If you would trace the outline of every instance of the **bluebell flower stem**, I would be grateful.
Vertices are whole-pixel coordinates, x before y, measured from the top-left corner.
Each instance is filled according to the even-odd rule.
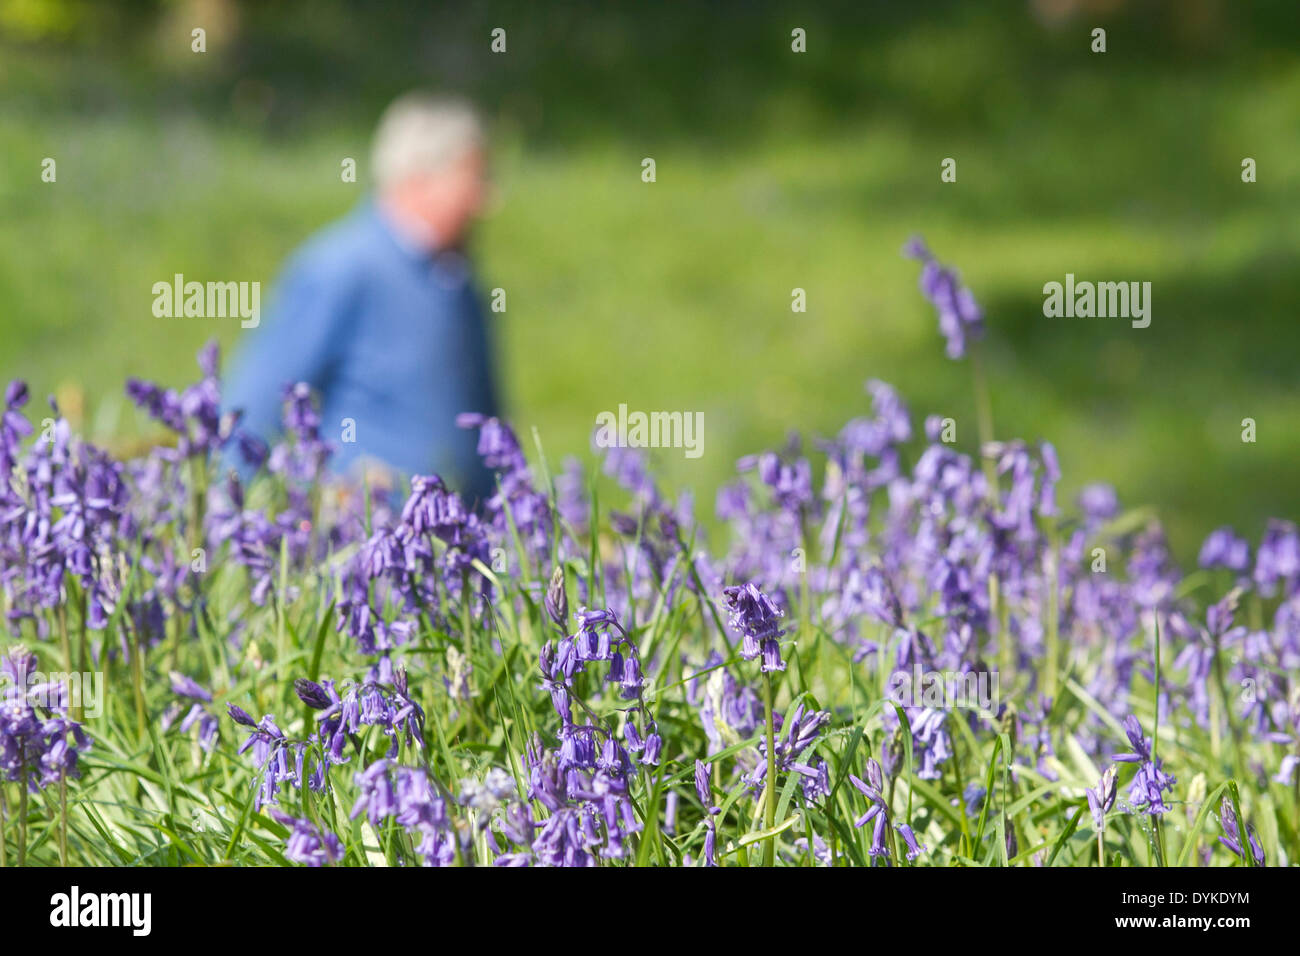
[[[1056,530],[1049,522],[1047,535],[1048,543],[1047,564],[1046,571],[1049,578],[1047,590],[1047,618],[1045,631],[1046,649],[1046,671],[1045,680],[1046,694],[1050,700],[1055,701],[1057,693],[1059,659],[1059,572],[1058,568],[1059,548]]]
[[[59,825],[59,854],[60,866],[66,867],[68,863],[67,854],[67,790],[66,775],[61,771],[59,777],[60,812]]]
[[[87,598],[83,589],[80,595],[79,607],[80,613],[78,623],[80,666],[81,672],[89,672],[91,668],[91,661],[88,638],[87,613]],[[73,719],[80,720],[82,711],[80,701]]]
[[[60,605],[57,614],[60,640],[63,654],[66,674],[70,675],[74,673],[71,644],[68,633],[66,605]],[[79,699],[71,702],[70,713],[73,719],[80,722],[82,717]]]
[[[995,439],[991,403],[983,366],[981,343],[977,341],[971,344],[970,354],[979,446],[977,453],[986,481],[988,501],[995,507],[999,502],[997,467],[994,460],[985,454]],[[1009,676],[1014,673],[1015,659],[1004,620],[998,634],[1003,668]],[[998,620],[1001,605],[1000,582],[996,574],[991,574],[988,583],[991,620]]]
[[[1233,761],[1236,772],[1239,777],[1245,778],[1245,770],[1241,755],[1243,748],[1240,730],[1234,718],[1232,703],[1227,687],[1224,675],[1223,657],[1219,637],[1215,636],[1213,640],[1214,646],[1213,669],[1218,690],[1222,700],[1224,711],[1224,716],[1234,743],[1233,752]]]
[[[463,636],[463,652],[465,656],[465,665],[469,670],[467,677],[467,683],[472,680],[472,670],[473,634],[470,604],[470,584],[468,571],[462,571],[461,582],[461,609]],[[469,693],[472,699],[472,686]]]
[[[129,632],[131,637],[130,644],[130,660],[132,684],[136,712],[138,733],[139,739],[143,741],[147,738],[147,721],[143,689],[143,663],[142,659],[144,642],[138,628],[132,627]]]
[[[21,772],[19,776],[19,829],[17,865],[21,868],[26,864],[28,802],[27,768],[25,762],[21,767]]]
[[[972,345],[970,355],[975,398],[977,426],[980,446],[978,453],[989,487],[990,495],[996,499],[997,476],[995,461],[985,456],[985,450],[994,440],[994,430],[991,403],[983,367],[981,345],[977,342]]]
[[[763,799],[764,803],[764,821],[765,829],[770,830],[775,827],[776,799],[776,769],[774,735],[774,691],[771,673],[767,671],[764,675],[765,687],[765,735],[767,764]],[[775,861],[775,836],[769,836],[765,842],[763,856],[763,866],[772,867]]]
[[[954,773],[954,783],[958,794],[962,795],[957,802],[960,813],[959,825],[962,833],[969,845],[973,846],[968,814],[966,807],[964,778],[961,769],[961,756],[958,750],[958,735],[953,733],[952,738],[953,752],[951,765]],[[890,802],[892,807],[893,787],[894,781],[891,779],[890,796]]]

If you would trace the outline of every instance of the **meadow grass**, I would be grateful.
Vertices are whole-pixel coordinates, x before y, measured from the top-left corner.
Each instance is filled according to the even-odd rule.
[[[943,259],[958,263],[989,314],[988,367],[993,406],[1007,433],[1055,440],[1072,481],[1113,480],[1130,503],[1157,506],[1183,559],[1222,521],[1256,533],[1267,515],[1291,511],[1300,415],[1291,379],[1298,344],[1287,264],[1300,250],[1290,211],[1300,191],[1300,140],[1288,119],[1300,97],[1300,71],[1258,9],[1254,34],[1192,21],[1159,31],[1137,15],[1112,27],[1112,53],[1093,57],[1067,31],[1036,27],[1017,3],[1012,16],[960,6],[929,18],[885,7],[810,20],[817,45],[805,61],[782,53],[774,15],[736,22],[732,42],[720,44],[697,13],[664,19],[573,13],[547,20],[513,9],[520,36],[512,60],[462,53],[453,84],[478,92],[497,123],[499,203],[475,244],[482,288],[507,290],[507,312],[495,316],[510,418],[525,431],[536,425],[553,448],[585,454],[595,415],[618,406],[705,411],[707,452],[698,461],[667,454],[656,464],[668,482],[708,499],[740,455],[777,444],[790,427],[825,433],[861,402],[866,377],[892,381],[923,411],[947,415],[969,407],[964,378],[951,376],[899,246],[920,230]],[[384,97],[436,69],[410,45],[384,45],[400,20],[355,33],[350,74],[338,75],[307,48],[349,22],[341,7],[323,6],[298,46],[248,10],[257,57],[237,69],[224,59],[159,58],[157,36],[137,58],[11,44],[2,76],[13,106],[0,119],[0,184],[7,224],[0,236],[0,376],[28,378],[37,396],[62,389],[65,410],[97,441],[139,438],[119,389],[128,374],[181,382],[197,347],[213,335],[233,346],[237,322],[153,318],[151,285],[172,275],[261,281],[268,292],[285,257],[314,230],[347,212],[364,194],[369,127]],[[1153,282],[1153,326],[1135,331],[1122,321],[1044,319],[1041,286],[1065,276]],[[480,14],[466,12],[434,30],[440,49],[471,45]],[[361,183],[340,182],[341,158],[360,159]],[[41,157],[58,157],[58,184],[39,183]],[[958,159],[958,182],[940,183],[940,159]],[[1245,155],[1259,161],[1258,184],[1239,181]],[[657,159],[658,182],[640,182],[642,157]],[[807,291],[808,312],[791,313],[791,289]],[[1246,417],[1258,422],[1258,443],[1240,442]],[[962,420],[958,440],[973,448],[974,427]],[[566,51],[564,67],[542,51]]]
[[[1049,755],[1017,736],[1015,712],[979,726],[952,719],[951,753],[937,778],[921,778],[908,719],[884,694],[891,668],[859,651],[797,578],[787,590],[782,657],[763,715],[805,708],[830,715],[801,760],[827,763],[829,794],[809,804],[798,772],[781,770],[767,798],[737,780],[773,736],[765,727],[713,749],[689,688],[725,671],[760,698],[768,689],[689,555],[729,544],[711,501],[741,455],[779,446],[789,429],[827,436],[869,407],[864,379],[892,381],[918,413],[954,417],[958,449],[976,450],[975,398],[967,369],[948,360],[901,244],[918,230],[974,291],[987,312],[983,357],[998,437],[1051,438],[1063,458],[1062,501],[1096,479],[1114,483],[1128,512],[1106,533],[1126,542],[1157,513],[1186,564],[1210,528],[1233,523],[1254,540],[1268,516],[1292,513],[1300,417],[1294,382],[1294,205],[1300,194],[1300,74],[1284,30],[1243,33],[1180,21],[1170,34],[1123,19],[1105,60],[1090,57],[1077,37],[970,5],[927,17],[873,8],[857,18],[811,17],[816,56],[790,60],[784,20],[742,20],[723,38],[701,21],[574,14],[521,19],[506,66],[467,52],[494,11],[465,13],[400,45],[391,26],[351,32],[345,7],[322,3],[320,15],[264,37],[254,10],[242,55],[206,64],[160,56],[139,70],[118,53],[6,41],[0,79],[10,105],[0,116],[0,378],[25,378],[91,440],[129,456],[159,436],[121,393],[129,374],[180,385],[201,342],[237,343],[237,322],[153,318],[151,285],[174,275],[273,282],[278,265],[306,235],[353,208],[366,187],[339,181],[341,158],[365,158],[371,122],[385,100],[416,80],[471,89],[495,119],[500,199],[475,245],[484,289],[505,288],[509,309],[495,318],[510,411],[544,495],[567,454],[586,458],[596,414],[619,407],[703,410],[706,454],[696,461],[666,449],[654,461],[663,489],[695,491],[701,521],[622,621],[649,670],[640,713],[658,726],[664,754],[628,775],[637,828],[616,863],[672,865],[703,860],[712,824],[720,863],[813,865],[825,846],[838,866],[878,863],[861,782],[893,750],[883,803],[925,846],[917,865],[1252,865],[1216,843],[1225,797],[1274,864],[1300,855],[1300,793],[1271,777],[1276,745],[1251,737],[1219,672],[1206,722],[1158,713],[1156,685],[1180,695],[1190,683],[1156,614],[1128,639],[1139,658],[1118,712],[1089,693],[1087,680],[1108,653],[1045,614],[1053,696],[1037,727],[1054,745]],[[356,553],[357,538],[316,560],[279,553],[268,603],[253,603],[248,569],[223,552],[169,604],[165,635],[142,644],[124,615],[147,584],[132,573],[105,629],[86,636],[85,601],[71,579],[45,639],[16,626],[45,671],[102,667],[108,688],[77,778],[35,791],[4,784],[4,864],[286,864],[286,825],[255,805],[260,773],[224,705],[275,716],[290,741],[305,742],[316,721],[293,680],[360,680],[373,661],[338,631],[337,580]],[[591,533],[561,528],[540,552],[510,524],[500,537],[508,572],[479,561],[471,572],[493,589],[486,614],[446,593],[441,615],[417,615],[399,655],[424,716],[424,745],[401,739],[397,762],[425,770],[450,798],[460,864],[495,856],[482,813],[459,802],[461,782],[501,769],[527,794],[532,734],[554,745],[559,722],[538,667],[547,641],[560,639],[541,597],[553,570],[564,568],[572,602],[600,608],[613,579],[637,580],[639,525],[630,543],[608,511],[627,497],[593,477]],[[418,863],[411,832],[351,815],[358,771],[387,751],[375,727],[352,738],[326,790],[283,788],[281,808],[339,836],[345,866]],[[1084,797],[1125,742],[1126,715],[1133,714],[1178,782],[1159,818],[1118,804],[1098,833]],[[1043,318],[1041,286],[1064,276],[1153,282],[1153,326]],[[162,718],[178,704],[170,671],[201,681],[220,729],[212,751]],[[1002,669],[1002,697],[1024,714],[1036,707],[1049,666],[1035,653]],[[592,671],[573,685],[589,719],[621,733],[629,706]],[[1196,620],[1234,584],[1221,572],[1180,577],[1175,599]],[[1278,600],[1251,596],[1241,614],[1258,631],[1278,612]],[[710,763],[707,801],[694,790],[694,759]],[[177,524],[161,536],[181,556],[192,532]],[[450,693],[468,652],[472,697]],[[249,499],[276,512],[278,491],[263,485]],[[1258,159],[1259,183],[1240,182],[1242,157]],[[58,158],[58,183],[39,182],[43,157]],[[940,160],[958,159],[958,182],[940,183]],[[331,59],[338,35],[352,36],[351,59]],[[657,182],[640,181],[642,157],[656,158]],[[791,289],[807,291],[808,312],[791,313]],[[665,829],[669,793],[678,794],[677,827]],[[1258,422],[1258,442],[1240,441],[1246,417]],[[911,863],[891,828],[890,860]],[[888,641],[887,627],[869,623],[866,640]]]

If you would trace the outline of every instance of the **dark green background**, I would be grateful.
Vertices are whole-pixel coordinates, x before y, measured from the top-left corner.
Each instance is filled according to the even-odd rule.
[[[987,358],[998,437],[1052,438],[1060,452],[1067,491],[1098,478],[1115,482],[1126,505],[1155,505],[1184,557],[1214,525],[1231,521],[1255,538],[1267,515],[1294,516],[1300,425],[1296,380],[1300,173],[1300,23],[1295,2],[1066,2],[789,4],[593,5],[290,2],[80,3],[69,0],[0,0],[0,375],[28,377],[39,396],[58,388],[86,433],[125,449],[146,430],[120,396],[127,374],[181,384],[193,377],[193,351],[212,334],[233,345],[237,321],[153,318],[151,284],[179,272],[196,279],[272,281],[287,252],[362,197],[370,128],[391,96],[421,84],[471,93],[492,119],[499,203],[475,243],[484,286],[506,288],[509,311],[498,319],[511,417],[525,435],[536,425],[551,459],[586,451],[596,414],[626,401],[632,408],[705,411],[705,456],[657,455],[670,484],[698,488],[703,514],[740,454],[780,444],[790,428],[826,434],[867,407],[861,382],[875,376],[899,386],[917,414],[952,415],[968,448],[975,438],[969,366],[945,359],[933,314],[916,291],[916,265],[897,254],[908,234],[921,231],[941,258],[958,266],[988,312]],[[1152,281],[1153,325],[1136,331],[1123,320],[1045,319],[1041,286],[1070,272],[1082,279]],[[340,182],[340,159],[358,158],[363,184]],[[192,27],[208,28],[208,53],[190,52]],[[1108,52],[1089,52],[1092,27],[1108,29]],[[942,158],[958,159],[958,183],[939,182]],[[507,29],[507,54],[489,52],[491,28]],[[43,157],[57,158],[58,183],[39,182]],[[790,313],[791,288],[807,290],[808,313]],[[1244,156],[1258,160],[1258,184],[1240,182]],[[808,53],[790,52],[790,30],[807,30]],[[1258,421],[1258,443],[1240,442],[1242,418]],[[640,182],[644,156],[656,158],[658,182]]]

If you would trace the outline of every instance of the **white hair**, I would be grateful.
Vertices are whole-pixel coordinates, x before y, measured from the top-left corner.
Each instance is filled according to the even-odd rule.
[[[386,109],[377,127],[372,146],[372,167],[374,181],[380,190],[398,184],[416,174],[438,171],[470,150],[485,145],[486,135],[477,111],[465,100],[421,92],[404,94]]]

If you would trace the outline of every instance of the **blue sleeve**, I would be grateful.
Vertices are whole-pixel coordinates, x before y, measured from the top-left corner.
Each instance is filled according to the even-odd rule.
[[[467,340],[465,350],[467,368],[467,407],[453,411],[453,416],[462,412],[475,412],[491,417],[500,417],[502,413],[500,399],[494,372],[496,361],[494,336],[489,317],[476,290],[472,287],[467,290],[468,321],[466,330]],[[468,454],[461,462],[461,469],[465,476],[464,497],[470,501],[488,499],[496,490],[496,479],[494,473],[484,465],[476,450],[478,432],[470,432],[476,439],[466,447]]]
[[[238,428],[271,443],[281,430],[284,387],[304,381],[319,393],[326,391],[346,344],[348,320],[355,307],[354,288],[343,271],[332,268],[328,262],[307,260],[292,264],[281,279],[269,318],[258,328],[246,334],[225,387],[223,403],[227,410],[241,409],[244,413]]]

